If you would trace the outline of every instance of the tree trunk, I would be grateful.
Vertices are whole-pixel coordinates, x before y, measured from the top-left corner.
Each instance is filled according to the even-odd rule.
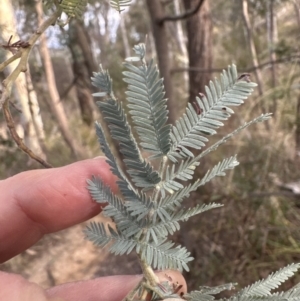
[[[247,33],[247,39],[251,54],[253,67],[255,68],[255,72],[254,70],[256,80],[258,87],[258,91],[260,96],[262,96],[263,92],[262,83],[262,76],[260,71],[258,68],[259,64],[256,49],[254,42],[249,15],[248,10],[248,0],[242,0],[242,13]]]
[[[299,162],[300,154],[300,94],[297,99],[296,117],[296,131],[295,135],[296,147],[296,157],[298,160]]]
[[[88,34],[82,22],[78,20],[73,20],[69,25],[69,48],[71,52],[73,60],[73,70],[74,76],[76,80],[76,85],[75,85],[80,108],[83,121],[89,126],[91,126],[96,118],[96,114],[97,110],[92,96],[92,87],[90,78],[95,70],[96,72],[96,64],[92,53],[91,46],[91,42],[88,36]]]
[[[300,27],[300,1],[298,0],[293,0],[294,8],[297,22],[298,26],[299,29]]]
[[[49,100],[49,104],[53,115],[57,122],[58,127],[62,134],[63,138],[70,149],[72,154],[76,159],[82,157],[83,157],[80,147],[76,144],[75,139],[71,136],[73,136],[69,129],[68,124],[68,120],[65,113],[62,102],[58,101],[60,100],[59,94],[57,90],[53,68],[53,67],[49,51],[47,47],[47,42],[45,34],[42,34],[40,40],[40,51],[44,67],[50,96]],[[42,25],[43,19],[43,13],[42,2],[38,1],[35,6],[38,18],[38,23]]]
[[[93,40],[96,41],[97,45],[97,50],[100,50],[100,54],[98,54],[97,58],[98,60],[102,65],[104,69],[107,69],[108,65],[107,64],[107,60],[106,56],[110,45],[110,29],[108,19],[109,12],[110,10],[110,6],[108,2],[106,1],[102,1],[101,5],[98,7],[94,7],[94,18],[91,22],[93,30],[92,32]],[[101,14],[101,19],[100,17]]]
[[[175,36],[182,56],[182,60],[184,67],[187,67],[188,61],[188,53],[186,43],[185,35],[183,31],[182,24],[182,22],[175,22],[175,26],[176,30]],[[186,94],[189,89],[189,76],[188,72],[183,72],[184,86],[185,92]],[[174,2],[174,6],[175,14],[178,15],[181,13],[180,5],[179,0],[175,0]]]
[[[164,79],[165,94],[168,99],[169,121],[170,123],[174,123],[177,118],[177,105],[173,97],[173,90],[170,71],[170,64],[168,44],[168,38],[165,24],[158,21],[164,16],[164,10],[160,0],[146,0],[151,20],[152,25],[153,37],[154,37],[160,74]]]
[[[276,15],[274,15],[274,0],[268,0],[267,9],[267,32],[268,40],[269,57],[271,64],[271,85],[272,89],[275,89],[276,85],[276,69],[275,65],[276,57],[275,48],[274,50],[277,40],[277,32]],[[273,93],[272,97],[273,105],[270,111],[272,111],[275,116],[276,113],[277,105],[276,101],[276,97]]]
[[[30,73],[30,68],[28,63],[27,68],[27,72],[25,73],[27,89],[28,93],[29,107],[33,124],[37,137],[39,141],[40,145],[44,152],[46,152],[45,139],[45,135],[43,127],[43,124],[40,112],[40,110],[38,102],[37,95],[34,89]]]
[[[128,36],[126,28],[126,13],[123,13],[120,17],[120,25],[121,33],[125,55],[126,58],[131,56],[131,48],[129,44]]]
[[[300,96],[299,94],[297,99],[296,116],[295,115],[296,122],[295,141],[296,143],[296,152],[295,158],[297,163],[299,164],[300,162]],[[295,13],[298,26],[298,30],[300,30],[300,2],[299,0],[295,0],[293,1]]]
[[[197,68],[210,69],[212,68],[212,24],[210,14],[209,5],[209,1],[204,1],[201,7],[196,14],[187,19],[188,52],[189,58],[189,67]],[[203,93],[205,92],[205,85],[209,84],[210,77],[210,73],[197,73],[190,71],[189,78],[190,102],[194,102],[195,98],[200,92]],[[184,0],[185,11],[190,10],[196,6],[199,0]]]
[[[21,112],[21,122],[24,132],[24,141],[28,148],[29,148],[37,155],[45,159],[46,157],[42,149],[38,138],[44,139],[43,123],[39,111],[39,105],[38,105],[36,93],[31,86],[30,91],[27,90],[26,79],[27,77],[27,82],[31,82],[31,78],[29,68],[27,68],[26,75],[22,72],[16,79],[13,92],[19,104]],[[11,1],[9,0],[0,0],[0,20],[1,36],[4,42],[8,41],[11,35],[13,35],[12,42],[16,42],[20,39],[18,35],[14,12]],[[16,68],[18,61],[13,61],[8,67],[9,73]],[[9,57],[7,50],[6,57]],[[35,120],[36,128],[33,121],[33,120]]]

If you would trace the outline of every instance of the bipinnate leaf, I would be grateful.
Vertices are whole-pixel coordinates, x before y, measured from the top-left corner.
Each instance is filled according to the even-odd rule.
[[[185,247],[178,246],[174,247],[174,243],[170,241],[165,242],[164,240],[157,244],[150,244],[146,243],[138,244],[136,249],[137,253],[141,255],[141,258],[147,262],[151,266],[156,269],[164,270],[167,269],[174,269],[182,271],[183,270],[189,271],[187,264],[190,261],[194,259],[190,256],[190,252],[187,251]]]
[[[171,136],[172,140],[172,147],[168,155],[169,159],[176,163],[178,158],[194,157],[193,153],[188,148],[200,149],[204,147],[209,139],[204,135],[214,135],[219,127],[223,126],[223,120],[227,120],[234,112],[229,106],[240,106],[249,96],[256,85],[255,83],[238,80],[237,70],[235,65],[228,66],[228,71],[224,70],[221,76],[220,81],[216,79],[210,82],[209,86],[205,87],[206,96],[202,93],[200,97],[197,97],[193,105],[189,103],[185,114],[176,123],[172,128]]]
[[[113,85],[112,80],[110,76],[108,71],[103,69],[101,63],[99,66],[100,71],[98,72],[93,72],[93,77],[91,77],[92,83],[92,85],[100,89],[101,90],[101,94],[97,93],[94,93],[93,96],[98,96],[102,97],[107,95],[108,96],[112,98],[114,98],[112,86]]]
[[[150,163],[146,162],[141,155],[140,151],[133,135],[122,106],[114,97],[112,89],[112,81],[107,71],[101,70],[100,72],[94,73],[93,84],[107,93],[109,99],[97,102],[98,105],[105,120],[108,124],[112,138],[119,142],[119,150],[124,156],[124,162],[127,168],[127,172],[137,187],[147,188],[155,186],[161,179],[157,172],[153,168]]]
[[[213,135],[234,112],[231,107],[241,105],[252,92],[256,84],[251,82],[248,77],[240,78],[234,65],[228,67],[228,71],[223,71],[219,80],[211,81],[205,89],[205,95],[200,93],[193,104],[189,103],[183,116],[172,126],[167,124],[168,114],[163,83],[154,60],[146,60],[146,48],[144,44],[139,44],[134,47],[135,55],[127,58],[125,63],[124,80],[128,85],[127,96],[127,106],[134,128],[130,126],[122,102],[116,99],[112,87],[112,80],[107,72],[100,67],[100,71],[93,74],[92,83],[101,90],[93,95],[102,98],[98,105],[107,124],[112,138],[117,142],[125,166],[123,170],[118,164],[105,137],[101,126],[96,124],[97,135],[103,152],[106,156],[112,172],[118,177],[117,183],[119,188],[118,194],[113,193],[101,180],[94,177],[88,181],[88,190],[95,201],[103,205],[103,213],[115,223],[115,227],[108,225],[92,223],[86,231],[87,237],[101,247],[107,246],[110,252],[117,255],[128,254],[133,251],[137,253],[144,269],[168,269],[189,270],[188,263],[193,259],[185,247],[179,246],[168,240],[168,236],[180,229],[180,223],[196,215],[223,206],[215,203],[204,204],[200,201],[196,206],[185,208],[183,202],[190,194],[216,177],[225,176],[228,170],[235,168],[239,164],[235,155],[222,160],[206,173],[203,178],[187,184],[184,182],[193,180],[195,171],[203,157],[214,150],[251,124],[269,119],[271,114],[264,114],[243,125],[195,155],[190,149],[201,149],[206,146],[209,136]],[[289,277],[298,269],[299,265],[291,265],[248,287],[226,300],[252,301],[257,300],[282,300],[287,297],[291,301],[299,296],[300,289],[296,287],[288,292],[273,294],[269,292]],[[215,299],[215,295],[226,289],[232,289],[232,283],[212,288],[204,287],[185,296],[185,300],[209,301]],[[119,11],[131,1],[111,1]],[[143,158],[139,146],[150,154],[147,159]],[[133,133],[137,133],[139,139],[135,140]],[[156,291],[157,297],[163,297]],[[163,299],[176,295],[172,294]],[[156,162],[158,169],[154,168]]]
[[[201,286],[198,290],[192,291],[191,292],[184,295],[185,300],[192,301],[196,301],[201,300],[210,301],[215,300],[215,296],[214,295],[218,294],[226,290],[233,290],[236,284],[232,283],[228,283],[226,284],[220,285],[215,287]]]
[[[258,281],[253,284],[248,286],[239,292],[238,295],[239,297],[250,296],[267,296],[271,295],[271,291],[277,288],[283,283],[291,277],[299,270],[300,266],[300,264],[291,264],[276,272],[271,274],[265,279]]]
[[[159,73],[157,68],[152,59],[148,65],[144,59],[145,53],[144,44],[139,44],[134,49],[140,60],[140,66],[135,66],[134,64],[126,63],[123,65],[129,70],[123,72],[125,82],[128,83],[128,91],[126,92],[128,103],[129,112],[132,116],[132,119],[140,139],[142,148],[154,154],[149,158],[158,158],[168,153],[171,147],[170,140],[170,132],[171,126],[166,124],[168,117],[168,112],[164,96],[165,92],[164,91],[163,80],[159,78]]]
[[[104,207],[103,212],[107,217],[111,217],[116,224],[118,230],[125,236],[130,237],[142,230],[142,225],[137,222],[135,218],[131,216],[127,209],[122,200],[111,191],[99,178],[93,177],[92,180],[87,180],[88,185],[88,189],[93,199],[97,202],[101,204],[108,204]]]

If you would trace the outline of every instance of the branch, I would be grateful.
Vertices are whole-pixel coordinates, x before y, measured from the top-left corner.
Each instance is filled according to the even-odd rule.
[[[20,57],[19,65],[14,69],[11,73],[3,82],[3,93],[0,102],[0,111],[4,104],[9,99],[11,92],[12,85],[21,72],[26,72],[27,68],[27,64],[29,55],[32,48],[36,42],[40,37],[45,30],[51,25],[56,22],[57,18],[61,15],[61,9],[59,9],[45,21],[31,37],[28,41],[28,47],[24,48],[20,48],[18,52],[12,57],[5,62],[1,64],[1,68],[3,65],[4,67],[8,65],[7,61],[10,63],[19,57]]]
[[[256,67],[253,66],[248,68],[238,70],[241,72],[244,73],[250,73],[256,70],[257,69],[261,69],[269,65],[273,64],[277,64],[284,63],[294,60],[300,60],[300,55],[296,55],[288,57],[279,59],[271,62],[271,61],[266,62],[261,64]],[[171,75],[172,73],[183,72],[188,72],[207,73],[218,73],[222,72],[225,68],[214,68],[208,69],[193,67],[188,67],[190,68],[184,67],[180,67],[182,68],[173,68],[171,71]]]
[[[18,49],[18,52],[11,57],[0,65],[0,71],[3,69],[16,59],[20,58],[18,65],[2,83],[3,86],[2,95],[0,102],[0,110],[3,109],[4,116],[7,123],[8,128],[13,139],[21,150],[22,150],[32,158],[40,163],[44,166],[48,168],[52,167],[50,164],[35,154],[25,145],[23,141],[19,136],[16,131],[14,122],[11,114],[9,108],[9,102],[11,94],[12,86],[15,81],[21,72],[26,72],[27,68],[28,59],[30,52],[32,48],[40,37],[45,31],[48,27],[55,23],[63,10],[59,9],[49,17],[37,30],[29,39],[26,43],[26,47],[24,48],[22,47]]]
[[[3,106],[3,111],[7,126],[13,139],[21,150],[22,150],[32,158],[44,166],[44,167],[49,168],[53,167],[53,166],[31,151],[24,143],[17,133],[13,119],[8,106],[9,106],[9,102],[5,102]]]
[[[21,53],[19,50],[18,52],[2,63],[0,65],[0,72],[7,66],[11,63],[17,59],[21,57]]]
[[[192,16],[197,13],[200,9],[205,0],[199,0],[199,1],[195,7],[189,10],[188,10],[181,14],[172,16],[165,16],[162,18],[157,20],[157,21],[161,26],[164,22],[169,21],[177,21],[186,19]]]
[[[69,93],[72,88],[76,83],[79,78],[79,77],[80,76],[76,75],[73,80],[69,85],[62,93],[60,98],[58,102],[62,101]]]

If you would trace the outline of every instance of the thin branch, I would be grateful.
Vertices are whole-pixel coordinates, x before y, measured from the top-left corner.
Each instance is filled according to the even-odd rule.
[[[165,22],[170,21],[178,21],[186,19],[192,16],[197,13],[200,9],[205,0],[199,0],[199,1],[195,7],[189,10],[188,10],[181,14],[172,16],[165,16],[162,18],[157,20],[158,24],[161,25]]]
[[[0,72],[7,66],[11,63],[17,59],[21,57],[21,53],[19,50],[18,52],[2,63],[0,65]]]
[[[12,85],[21,72],[26,72],[27,68],[27,64],[29,55],[32,48],[41,35],[50,25],[54,24],[61,13],[61,9],[59,9],[45,21],[31,37],[27,42],[29,46],[25,48],[20,48],[18,52],[15,55],[19,53],[20,60],[18,65],[11,73],[3,82],[3,93],[0,102],[0,111],[4,104],[9,99],[11,92]],[[17,58],[14,56],[7,60],[11,62]],[[9,65],[5,62],[0,65],[6,66]]]
[[[49,168],[53,167],[53,166],[34,153],[32,150],[27,147],[17,133],[13,119],[13,118],[8,107],[9,106],[9,102],[5,102],[3,105],[3,111],[7,126],[13,139],[21,150],[22,150],[32,158],[44,166],[44,167]]]
[[[255,67],[254,66],[244,69],[240,69],[239,71],[243,73],[250,73],[256,70],[257,69],[263,69],[263,68],[272,64],[279,64],[289,62],[293,60],[300,60],[300,55],[294,55],[296,56],[291,56],[286,58],[282,58],[272,62],[269,61],[261,64]],[[225,68],[216,68],[206,69],[193,67],[187,68],[188,67],[184,67],[180,68],[173,68],[170,73],[184,72],[188,72],[209,73],[218,73],[222,72]]]
[[[24,143],[17,133],[13,119],[9,108],[9,104],[12,87],[13,84],[21,72],[26,72],[27,68],[28,59],[32,48],[45,30],[50,26],[56,22],[62,11],[59,9],[49,17],[37,30],[29,39],[26,43],[26,48],[20,47],[18,50],[13,56],[4,62],[0,66],[0,71],[7,66],[16,59],[20,58],[18,65],[2,83],[3,87],[2,94],[0,102],[0,110],[3,109],[4,116],[9,130],[12,137],[20,149],[30,156],[33,159],[40,163],[47,168],[53,167],[50,164],[37,155],[32,152]]]
[[[76,83],[79,78],[79,77],[77,74],[73,79],[73,80],[65,90],[63,91],[61,96],[58,102],[60,102],[68,95],[70,91]]]

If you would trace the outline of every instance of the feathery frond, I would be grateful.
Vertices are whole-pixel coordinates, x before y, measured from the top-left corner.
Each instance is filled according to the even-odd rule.
[[[140,153],[138,146],[132,133],[122,106],[114,97],[112,89],[112,81],[107,72],[100,68],[102,70],[98,73],[94,73],[94,77],[92,79],[94,85],[104,91],[99,93],[93,94],[99,96],[110,96],[106,101],[97,102],[106,122],[108,123],[112,138],[119,142],[120,152],[125,156],[124,162],[126,165],[128,173],[137,187],[147,188],[155,186],[161,180],[157,172],[153,170],[152,166],[143,159]]]
[[[125,238],[120,235],[108,224],[107,230],[103,223],[98,223],[92,222],[84,231],[88,239],[92,241],[95,245],[99,246],[104,247],[111,243],[111,246],[109,247],[109,251],[114,254],[117,255],[129,254],[137,245],[137,241],[132,239]]]
[[[121,235],[110,226],[106,229],[103,223],[91,223],[85,231],[86,237],[96,245],[104,247],[111,243],[109,250],[112,253],[117,255],[128,254],[136,247],[136,252],[140,254],[142,259],[143,259],[150,265],[157,269],[168,269],[189,270],[187,264],[192,258],[186,248],[178,246],[173,249],[174,243],[170,242],[162,242],[156,245],[156,244],[141,243],[134,239],[129,239]]]
[[[97,103],[106,121],[109,125],[110,130],[112,138],[119,142],[120,152],[125,156],[124,163],[126,164],[128,173],[137,187],[152,187],[156,185],[161,180],[157,172],[153,170],[152,166],[143,159],[141,155],[135,139],[132,134],[123,109],[121,103],[119,103],[113,99],[108,99],[107,101],[103,101]]]
[[[110,169],[112,173],[118,177],[117,183],[119,187],[121,192],[126,199],[136,199],[137,197],[137,193],[134,188],[128,180],[119,166],[114,156],[111,151],[107,142],[102,128],[100,124],[96,122],[96,131],[98,138],[99,143],[102,151],[106,157],[107,158],[106,162],[110,165]]]
[[[174,243],[170,241],[164,242],[164,241],[158,244],[148,244],[146,243],[137,245],[136,251],[140,254],[142,259],[146,261],[149,265],[156,269],[162,270],[169,269],[176,269],[181,271],[184,270],[189,271],[187,264],[190,261],[194,259],[190,256],[190,252],[187,251],[185,247],[177,246],[173,249]]]
[[[113,89],[112,90],[113,83],[108,71],[103,69],[102,65],[100,63],[99,68],[100,72],[93,72],[93,77],[91,77],[92,83],[92,85],[100,89],[103,92],[98,92],[93,94],[93,96],[97,97],[101,97],[108,96],[112,98],[114,98]]]
[[[226,135],[218,141],[203,151],[198,155],[195,157],[191,159],[191,163],[197,162],[202,158],[211,152],[216,150],[219,146],[225,143],[234,136],[236,135],[246,128],[256,123],[263,122],[270,119],[272,114],[270,113],[266,113],[268,114],[263,114],[259,116],[248,122],[246,122],[235,130],[230,133]]]
[[[229,284],[225,284],[214,287],[210,287],[204,286],[199,287],[199,290],[196,290],[184,295],[185,300],[192,301],[197,301],[201,300],[206,301],[210,301],[215,299],[214,295],[218,294],[223,291],[228,290],[233,290],[236,284],[232,283],[227,283]]]
[[[194,207],[186,209],[183,209],[173,214],[169,219],[165,219],[165,218],[161,221],[157,223],[153,223],[153,226],[149,226],[146,231],[151,231],[151,238],[155,237],[157,241],[159,238],[163,238],[170,234],[171,235],[173,234],[180,229],[179,221],[186,221],[191,217],[196,215],[207,211],[213,209],[218,208],[223,206],[222,204],[210,203],[211,204],[206,204],[198,205]]]
[[[185,198],[189,197],[190,193],[198,189],[199,187],[204,185],[215,177],[218,176],[224,176],[226,170],[232,169],[239,164],[235,156],[225,159],[214,166],[212,170],[209,170],[201,180],[199,179],[192,184],[186,186],[167,196],[161,195],[161,197],[152,213],[152,218],[154,222],[158,218],[164,222],[170,220],[172,220],[171,215],[172,212],[175,212]]]
[[[171,125],[166,125],[168,113],[166,103],[166,99],[164,99],[164,93],[163,80],[159,78],[159,72],[152,59],[148,66],[144,59],[145,49],[143,44],[138,44],[134,49],[142,66],[136,66],[130,63],[126,63],[124,64],[128,71],[124,71],[124,81],[129,84],[126,94],[127,96],[129,112],[132,116],[133,121],[141,142],[141,146],[146,150],[154,154],[151,158],[156,158],[165,155],[169,152],[171,146],[170,141],[170,133]],[[128,60],[133,60],[133,58],[128,58]]]
[[[87,6],[87,0],[62,0],[59,5],[66,14],[70,17],[78,18],[82,18],[83,15]]]
[[[136,220],[138,221],[146,217],[149,213],[154,208],[155,204],[152,199],[152,198],[147,196],[145,193],[141,193],[138,203],[135,199],[126,201],[125,206],[132,216],[136,216]]]
[[[273,296],[277,295],[285,298],[289,300],[291,298],[300,298],[300,283],[299,283],[287,291],[285,292],[273,293],[272,296]]]
[[[287,280],[291,277],[297,272],[300,267],[300,264],[291,264],[270,275],[265,279],[256,282],[240,291],[237,295],[240,299],[240,297],[249,296],[267,296],[271,295],[271,290],[272,290],[279,287],[278,286]]]
[[[101,247],[107,246],[113,254],[129,254],[132,250],[138,254],[144,272],[143,289],[156,294],[158,299],[178,297],[174,291],[170,290],[170,294],[164,295],[163,288],[155,289],[159,285],[152,275],[151,268],[189,270],[187,263],[193,259],[185,247],[175,246],[173,242],[166,240],[169,235],[180,229],[180,223],[200,213],[223,206],[215,203],[206,204],[200,203],[194,207],[184,208],[182,203],[191,193],[217,176],[224,176],[227,171],[234,168],[239,164],[235,156],[222,160],[206,173],[204,177],[190,184],[184,184],[184,181],[192,180],[201,158],[217,148],[243,129],[254,123],[269,119],[271,114],[265,114],[243,125],[197,155],[193,155],[189,148],[200,149],[208,142],[207,136],[215,134],[217,129],[235,112],[229,107],[241,105],[249,96],[256,85],[245,78],[238,78],[236,67],[232,65],[220,75],[222,79],[211,81],[205,89],[206,95],[200,94],[193,104],[188,104],[185,114],[172,126],[167,124],[168,114],[163,83],[154,61],[146,62],[146,49],[144,43],[134,47],[135,56],[126,59],[124,75],[124,80],[128,85],[127,97],[129,111],[142,148],[151,153],[149,160],[160,159],[158,171],[147,161],[143,158],[137,142],[134,137],[121,102],[114,96],[111,79],[108,72],[103,70],[100,64],[100,72],[93,74],[92,84],[101,90],[93,96],[105,97],[98,105],[108,125],[111,135],[119,144],[119,149],[124,158],[126,172],[121,169],[110,149],[100,125],[96,124],[97,133],[102,150],[112,171],[118,178],[117,183],[122,196],[117,196],[101,180],[94,177],[88,181],[88,189],[93,199],[100,204],[107,204],[103,212],[115,222],[116,228],[94,223],[86,230],[87,237]],[[285,293],[271,293],[271,291],[293,274],[300,266],[294,264],[282,269],[263,280],[257,282],[224,301],[254,301],[258,300],[273,301],[299,301],[300,291],[298,286]],[[232,289],[232,283],[216,287],[200,287],[200,291],[195,291],[185,295],[184,299],[190,301],[213,301],[216,295],[226,289]],[[120,11],[131,2],[127,0],[121,1],[111,0],[112,5]],[[172,161],[169,165],[168,158]]]
[[[270,295],[268,296],[244,296],[242,297],[238,296],[234,296],[228,299],[219,299],[219,301],[240,301],[299,301],[298,297],[287,299],[281,296]]]
[[[212,180],[214,177],[219,176],[226,176],[225,171],[228,170],[235,168],[240,163],[236,160],[236,156],[232,156],[232,157],[225,159],[214,166],[212,170],[207,171],[207,172],[203,178],[199,183],[199,186],[201,186]]]
[[[110,6],[116,10],[120,13],[126,8],[130,6],[131,2],[131,0],[110,0]]]
[[[194,157],[192,153],[187,147],[198,149],[202,148],[208,140],[204,135],[212,135],[216,133],[216,129],[224,124],[220,121],[227,120],[234,112],[229,106],[237,106],[243,103],[251,93],[256,85],[255,83],[238,80],[237,71],[235,65],[233,65],[228,67],[228,72],[224,70],[221,76],[221,83],[216,79],[207,86],[205,88],[206,96],[202,94],[201,98],[197,97],[195,103],[194,102],[195,107],[189,104],[183,117],[178,120],[172,130],[171,136],[173,144],[168,156],[170,160],[176,162],[178,158]]]
[[[179,170],[176,173],[174,170],[174,163],[170,173],[168,167],[165,180],[160,183],[161,190],[165,189],[172,193],[181,189],[184,187],[182,184],[175,180],[177,178],[181,180],[187,180],[189,175],[193,174],[194,170],[198,164],[191,160],[187,160],[184,164],[180,164]],[[193,186],[194,190],[210,181],[217,176],[225,176],[225,171],[232,169],[240,163],[236,160],[236,156],[232,156],[232,157],[225,159],[221,162],[214,166],[212,170],[207,172],[203,179],[200,181],[196,181]],[[190,193],[191,191],[187,192]]]
[[[93,199],[94,200],[101,204],[109,203],[103,210],[104,215],[112,218],[116,224],[117,228],[124,236],[129,237],[137,233],[142,230],[142,226],[136,220],[136,219],[131,216],[123,202],[115,195],[111,192],[110,188],[105,185],[100,179],[93,177],[92,180],[87,180],[88,185],[88,189]]]
[[[106,157],[107,158],[106,162],[110,165],[112,173],[118,177],[120,179],[124,179],[125,176],[124,175],[122,171],[118,165],[116,160],[113,154],[110,149],[104,134],[101,124],[100,125],[97,121],[95,124],[96,130],[96,135],[97,133],[99,143],[102,151]]]

